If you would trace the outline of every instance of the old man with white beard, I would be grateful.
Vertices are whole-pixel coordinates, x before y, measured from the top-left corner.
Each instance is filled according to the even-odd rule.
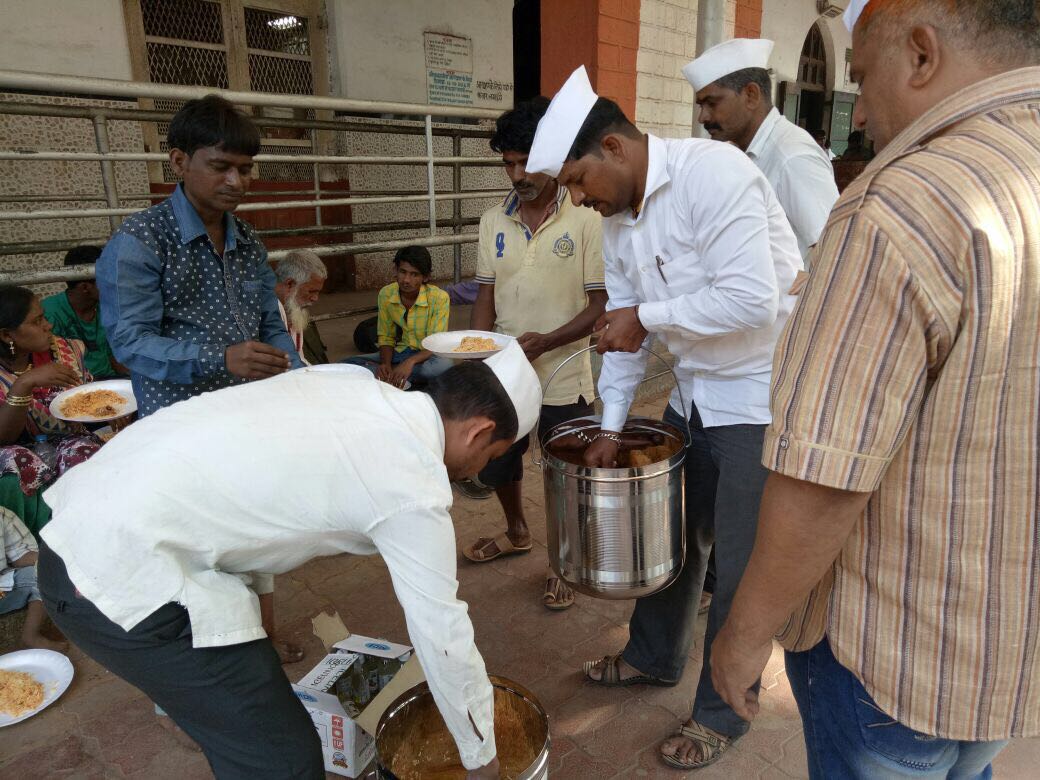
[[[279,310],[290,337],[302,361],[308,365],[315,362],[304,355],[305,332],[310,324],[309,308],[317,301],[328,275],[327,268],[315,252],[305,249],[297,249],[289,252],[285,258],[279,262],[275,270],[276,279],[275,292],[279,302]]]

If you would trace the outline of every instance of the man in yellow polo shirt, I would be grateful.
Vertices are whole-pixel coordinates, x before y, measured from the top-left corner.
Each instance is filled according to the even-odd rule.
[[[426,247],[415,245],[399,249],[394,259],[396,281],[382,288],[378,295],[378,352],[351,357],[341,362],[366,367],[373,371],[378,379],[402,388],[408,382],[428,382],[452,366],[452,361],[435,355],[420,344],[427,335],[448,330],[450,299],[446,292],[428,283],[432,270],[432,258]]]
[[[501,332],[517,338],[544,384],[565,359],[589,345],[589,337],[606,304],[600,216],[593,211],[575,206],[553,178],[543,174],[528,174],[524,168],[537,125],[549,104],[546,98],[534,98],[499,117],[490,147],[501,155],[514,189],[502,203],[484,213],[480,222],[477,277],[479,293],[471,315],[471,329]],[[478,563],[531,550],[532,544],[521,501],[522,459],[529,443],[526,436],[501,457],[491,461],[479,476],[479,482],[494,488],[505,513],[507,531],[492,538],[480,538],[463,550],[468,559]],[[538,435],[564,421],[593,413],[595,392],[589,352],[570,362],[554,377],[543,398]],[[550,569],[542,602],[550,609],[563,609],[573,604],[573,593]]]

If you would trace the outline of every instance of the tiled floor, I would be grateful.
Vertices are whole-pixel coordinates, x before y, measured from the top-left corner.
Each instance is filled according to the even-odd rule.
[[[507,676],[534,690],[550,713],[552,734],[551,777],[565,780],[620,778],[678,778],[684,775],[668,770],[657,758],[656,745],[688,715],[699,666],[700,646],[694,646],[682,683],[674,689],[649,688],[605,689],[581,681],[580,662],[619,650],[625,639],[630,603],[601,601],[580,596],[571,610],[552,614],[540,604],[545,562],[541,477],[529,463],[523,496],[536,545],[533,553],[476,566],[460,558],[461,595],[470,603],[478,642],[491,672]],[[212,777],[202,756],[182,747],[158,727],[150,704],[140,693],[72,650],[76,679],[61,700],[37,717],[0,731],[0,778],[137,778],[183,780]],[[286,670],[291,680],[299,678],[324,652],[311,631],[310,618],[321,609],[336,609],[351,630],[407,642],[403,616],[393,594],[388,574],[379,558],[343,557],[320,559],[278,579],[276,595],[278,618],[283,634],[306,646],[307,658]],[[778,652],[767,669],[761,714],[750,732],[719,763],[696,774],[697,780],[806,777],[800,725]],[[494,499],[480,502],[458,497],[454,513],[460,547],[479,535],[499,531],[501,513]],[[1040,740],[1024,740],[1012,745],[998,760],[996,776],[1003,779],[1038,777]],[[643,405],[643,414],[661,410],[662,398]]]

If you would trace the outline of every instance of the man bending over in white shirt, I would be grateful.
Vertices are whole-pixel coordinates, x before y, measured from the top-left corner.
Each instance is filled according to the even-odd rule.
[[[765,427],[769,420],[769,390],[773,347],[794,302],[788,291],[801,264],[796,239],[769,183],[751,161],[733,146],[700,139],[671,140],[640,133],[612,101],[596,97],[581,68],[555,97],[540,124],[528,160],[528,170],[554,174],[576,202],[602,213],[608,309],[597,328],[606,328],[597,346],[605,355],[598,389],[604,406],[601,430],[584,455],[589,466],[613,467],[618,451],[618,436],[646,367],[647,353],[639,350],[655,334],[677,359],[676,370],[692,435],[685,461],[687,552],[684,569],[676,582],[657,594],[638,600],[630,624],[630,639],[624,651],[585,665],[588,678],[606,685],[674,685],[679,681],[693,640],[699,597],[713,539],[718,574],[704,641],[704,661],[691,718],[660,750],[664,761],[686,771],[713,763],[749,727],[711,687],[710,645],[727,612],[755,540],[758,509],[766,473],[760,462]],[[673,394],[664,420],[685,431],[679,393]]]
[[[262,626],[257,594],[270,591],[274,574],[286,572],[315,557],[343,553],[383,555],[405,614],[409,633],[435,699],[472,778],[499,777],[493,725],[493,694],[464,603],[457,599],[456,544],[449,508],[453,500],[449,480],[474,474],[534,426],[542,398],[537,377],[520,348],[514,344],[483,363],[466,361],[445,373],[424,393],[404,393],[360,370],[325,372],[303,369],[266,380],[207,393],[162,409],[123,431],[100,451],[98,461],[73,470],[46,492],[54,516],[42,537],[38,583],[48,613],[71,641],[104,666],[143,691],[201,746],[217,778],[325,778],[321,747],[310,717],[294,694]]]

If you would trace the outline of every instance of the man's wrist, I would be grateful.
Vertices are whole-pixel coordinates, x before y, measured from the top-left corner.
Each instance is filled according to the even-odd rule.
[[[227,351],[234,345],[222,345],[204,344],[199,346],[199,362],[203,376],[210,376],[222,370],[227,369]]]

